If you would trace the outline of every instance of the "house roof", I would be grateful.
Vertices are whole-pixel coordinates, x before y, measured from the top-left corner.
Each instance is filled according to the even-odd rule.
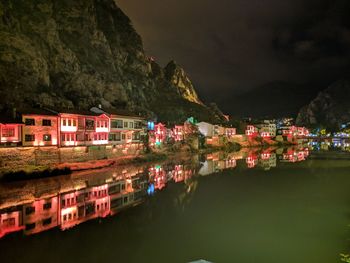
[[[41,115],[52,116],[56,116],[58,115],[57,112],[56,112],[52,110],[41,108],[25,108],[27,109],[22,109],[18,110],[19,113],[23,115]]]
[[[113,115],[126,117],[133,118],[144,119],[144,117],[140,116],[135,113],[128,110],[122,109],[104,109],[103,111],[110,115]]]
[[[25,124],[17,117],[15,118],[9,114],[3,113],[1,114],[0,115],[0,124]]]
[[[93,112],[88,110],[76,109],[60,109],[56,111],[60,114],[74,114],[78,115],[93,116],[99,116],[103,114],[102,112],[102,114]]]

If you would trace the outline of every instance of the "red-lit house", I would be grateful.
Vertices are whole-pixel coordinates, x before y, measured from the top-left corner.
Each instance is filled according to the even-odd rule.
[[[58,116],[55,112],[44,109],[32,109],[30,110],[21,112],[22,116],[22,121],[24,124],[22,131],[22,146],[58,146]]]
[[[21,144],[22,140],[22,130],[23,122],[14,118],[9,117],[5,116],[1,116],[0,119],[0,144],[3,145],[10,146],[8,145],[13,145],[17,146]]]
[[[303,127],[297,127],[297,133],[299,137],[304,137],[309,135],[309,130],[307,128]]]
[[[236,128],[226,128],[226,129],[225,133],[226,137],[230,138],[235,135],[236,135]]]
[[[160,190],[164,188],[165,187],[167,183],[167,179],[165,170],[160,166],[155,166],[150,168],[149,169],[149,175],[150,179],[153,183],[156,190]]]
[[[59,127],[60,139],[60,146],[71,146],[94,145],[103,145],[108,144],[108,137],[110,129],[110,119],[108,115],[104,114],[99,114],[88,111],[65,110],[60,112],[59,115],[60,123]]]
[[[63,193],[60,196],[60,215],[61,229],[65,229],[73,227],[83,222],[96,218],[101,217],[105,217],[110,214],[110,198],[108,194],[108,184],[103,184],[105,185],[100,185],[82,189],[73,192]]]
[[[23,205],[23,217],[24,233],[28,235],[38,233],[58,226],[58,196],[54,196],[49,198],[37,200],[32,203]]]
[[[150,146],[158,146],[162,145],[166,141],[167,133],[167,129],[165,125],[161,123],[158,123],[154,125],[154,129],[149,131],[149,142]]]
[[[22,211],[18,209],[12,210],[14,209],[10,209],[6,210],[7,209],[0,211],[0,238],[7,234],[15,232],[20,231],[24,228],[21,222],[22,222]]]
[[[298,162],[306,160],[306,159],[309,155],[309,150],[308,148],[302,149],[297,149],[289,148],[286,153],[283,154],[283,160],[289,162]]]
[[[175,126],[172,130],[172,136],[175,141],[176,142],[183,141],[185,138],[185,129],[184,125],[175,125]]]
[[[246,163],[248,168],[254,168],[258,163],[258,157],[254,154],[250,154],[246,159]]]
[[[252,125],[247,125],[245,132],[246,135],[250,137],[254,137],[258,136],[259,132],[258,134],[258,128]]]

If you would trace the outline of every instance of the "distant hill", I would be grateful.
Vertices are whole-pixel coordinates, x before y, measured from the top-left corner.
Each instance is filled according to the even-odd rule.
[[[297,124],[313,127],[324,127],[333,130],[338,130],[341,126],[343,124],[350,122],[350,80],[345,79],[336,82],[331,85],[326,89],[318,94],[311,102],[301,109],[298,115],[297,120]]]
[[[141,38],[134,29],[130,20],[116,4],[114,0],[46,0],[26,1],[9,0],[0,2],[0,112],[13,108],[39,105],[54,108],[69,108],[86,109],[99,104],[106,108],[121,108],[143,113],[151,117],[174,122],[181,121],[192,115],[198,119],[217,122],[224,119],[202,103],[185,71],[176,62],[171,62],[164,68],[145,55]]]

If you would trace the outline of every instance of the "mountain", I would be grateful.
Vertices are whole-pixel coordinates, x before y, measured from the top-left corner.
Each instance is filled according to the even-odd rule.
[[[295,117],[298,113],[301,107],[308,103],[316,95],[318,90],[316,87],[309,85],[303,85],[295,83],[282,81],[277,81],[275,82],[271,82],[240,94],[237,94],[231,102],[231,112],[233,112],[237,115],[243,117],[254,117],[258,118],[269,117],[275,118],[288,116]]]
[[[298,125],[304,125],[310,127],[324,127],[333,130],[338,130],[341,126],[343,124],[350,122],[350,80],[341,80],[336,82],[331,85],[326,89],[318,94],[316,98],[312,100],[309,104],[301,109],[299,113],[296,121]]]
[[[158,64],[145,55],[141,38],[134,29],[129,19],[116,4],[114,0],[37,0],[33,1],[17,0],[0,1],[0,112],[11,108],[33,106],[37,105],[54,108],[70,108],[85,109],[100,104],[106,108],[121,108],[143,113],[150,117],[156,117],[160,120],[181,121],[192,115],[198,119],[215,122],[224,119],[200,101],[191,82],[183,69],[174,62],[170,62],[165,68],[161,68]]]

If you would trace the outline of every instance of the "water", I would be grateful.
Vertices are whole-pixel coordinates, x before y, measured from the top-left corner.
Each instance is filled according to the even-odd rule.
[[[0,184],[0,205],[2,218],[19,214],[19,226],[1,226],[3,237],[0,241],[1,262],[186,262],[202,259],[214,262],[262,262],[319,263],[340,262],[340,254],[350,250],[349,236],[350,210],[350,157],[347,153],[327,152],[310,153],[307,149],[290,149],[278,150],[276,155],[272,149],[263,152],[258,151],[229,154],[218,153],[202,157],[194,156],[190,158],[173,160],[164,163],[80,173],[62,177],[35,181]],[[62,205],[62,199],[68,200],[75,193],[74,202]],[[27,207],[35,207],[35,211],[26,216]],[[119,193],[113,185],[126,185]],[[51,208],[41,209],[45,203],[51,203]],[[42,222],[50,217],[51,222],[44,226]],[[32,222],[36,222],[35,228],[30,229]],[[27,225],[27,230],[19,230]],[[83,192],[85,200],[80,199]],[[68,212],[72,214],[69,221]]]

